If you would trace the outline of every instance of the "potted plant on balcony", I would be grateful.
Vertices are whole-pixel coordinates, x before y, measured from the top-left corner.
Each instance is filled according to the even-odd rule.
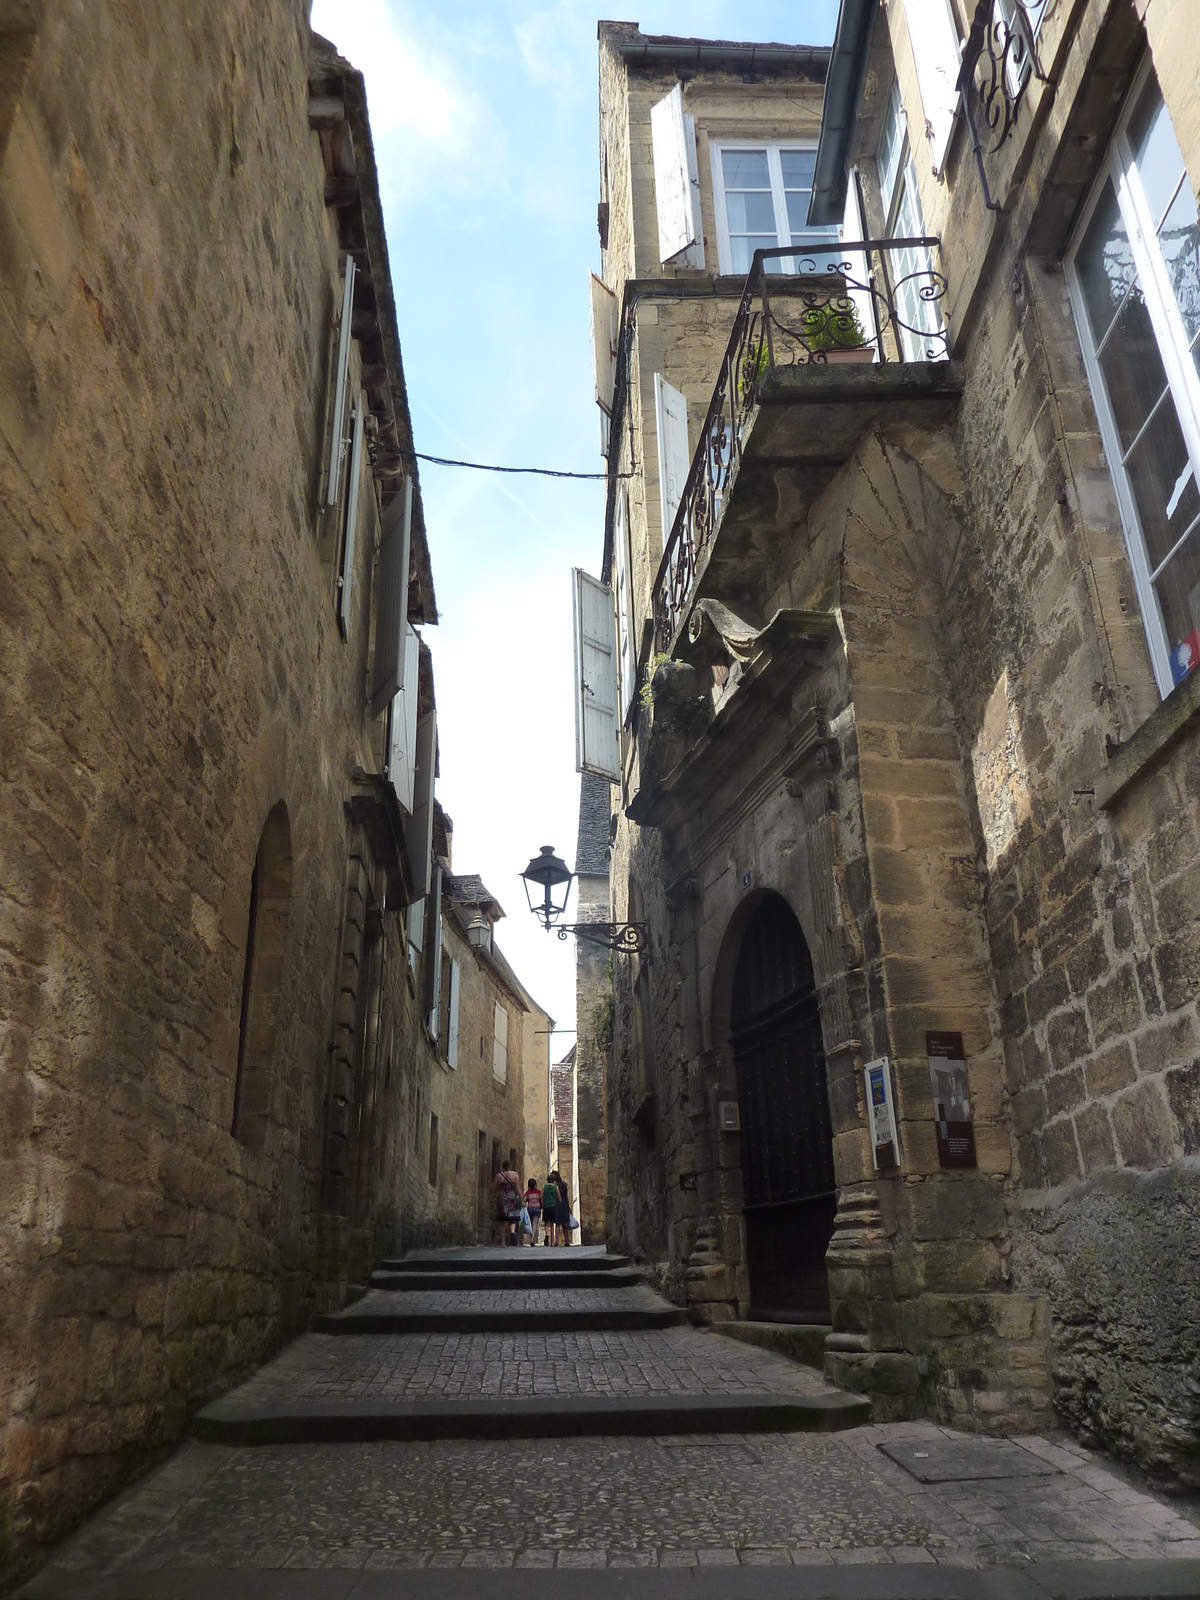
[[[846,300],[839,302],[829,302],[808,307],[802,317],[800,333],[811,359],[828,363],[869,363],[875,359],[874,343],[868,341],[853,301]]]

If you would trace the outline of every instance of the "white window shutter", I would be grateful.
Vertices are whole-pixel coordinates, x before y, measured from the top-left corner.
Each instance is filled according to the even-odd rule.
[[[458,1062],[460,966],[458,962],[452,959],[450,964],[449,1017],[446,1056],[448,1064],[451,1068],[457,1068]]]
[[[345,410],[350,353],[352,316],[356,268],[353,256],[346,256],[335,382],[330,453],[327,476],[326,504],[332,505],[338,504],[346,446],[345,425]]]
[[[699,188],[696,162],[694,124],[683,112],[682,85],[678,85],[651,109],[651,132],[659,238],[660,260],[665,263],[674,259],[698,244],[703,265],[703,250],[700,226]]]
[[[343,637],[349,637],[352,596],[353,592],[358,502],[363,448],[364,421],[363,414],[363,396],[361,390],[355,404],[352,447],[350,457],[346,490],[345,526],[342,563],[339,585],[338,616]]]
[[[412,478],[406,475],[401,493],[395,497],[383,516],[378,567],[375,650],[373,677],[374,683],[370,706],[371,718],[379,717],[392,699],[405,685],[407,610],[412,503]]]
[[[408,912],[408,935],[409,961],[414,974],[417,972],[424,940],[424,917],[425,899],[421,898],[413,903]]]
[[[414,881],[414,896],[419,898],[430,894],[432,875],[432,840],[434,816],[434,792],[437,754],[436,712],[431,711],[417,722],[415,745],[414,802],[412,813],[406,825],[405,833],[410,865]]]
[[[692,462],[688,442],[687,405],[685,396],[662,378],[661,374],[655,373],[654,379],[663,546],[667,545]]]
[[[688,167],[689,193],[692,212],[692,228],[693,242],[681,257],[681,264],[701,271],[706,267],[702,227],[698,161],[694,117],[690,114],[684,114],[685,150]]]
[[[960,100],[957,83],[961,62],[961,48],[948,0],[904,0],[904,7],[921,96],[933,173],[940,175]]]
[[[392,701],[391,716],[391,736],[388,760],[387,774],[402,808],[411,815],[414,810],[414,796],[418,699],[419,637],[411,625],[405,622],[403,689]]]
[[[495,1006],[494,1020],[493,1076],[500,1083],[507,1083],[508,1046],[508,1014],[506,1008],[498,1001]]]
[[[606,413],[611,413],[616,380],[617,308],[616,296],[593,272],[590,276],[590,292],[592,343],[596,402]]]
[[[620,777],[615,659],[615,623],[611,591],[581,569],[573,569],[573,588],[577,769],[617,782]]]
[[[428,1029],[434,1040],[438,1040],[441,976],[442,930],[441,919],[441,868],[435,867],[432,873],[432,880],[428,911],[429,921],[429,942],[426,956],[424,1001]]]
[[[614,524],[614,547],[616,578],[616,607],[619,654],[620,713],[622,725],[626,720],[633,697],[636,674],[636,652],[632,583],[630,538],[627,491],[623,484],[617,488]]]
[[[865,238],[861,210],[859,204],[856,168],[848,172],[846,201],[841,236],[843,241],[859,242]],[[868,289],[849,287],[847,291],[856,311],[865,338],[875,344],[874,361],[879,362],[880,356],[875,330],[873,298]],[[868,283],[869,268],[865,254],[861,252],[843,252],[842,258],[847,265],[847,276],[863,285]]]

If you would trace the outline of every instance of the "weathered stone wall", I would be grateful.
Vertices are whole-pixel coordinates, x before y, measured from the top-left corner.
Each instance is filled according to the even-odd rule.
[[[3,1210],[0,1214],[0,1500],[21,1547],[55,1537],[179,1429],[188,1409],[242,1373],[364,1265],[374,1242],[403,1243],[409,1150],[401,1128],[416,1090],[434,1070],[407,982],[399,915],[383,908],[383,868],[347,814],[356,769],[378,771],[383,726],[364,722],[378,510],[369,469],[363,473],[349,641],[339,635],[319,507],[340,269],[320,147],[306,120],[308,17],[302,4],[145,4],[38,7],[15,75],[5,32],[0,113],[0,611],[0,927]],[[251,1032],[265,1048],[254,1090],[254,1138],[230,1136],[252,872],[265,822],[284,807],[290,887],[275,990]]]
[[[578,1216],[583,1244],[601,1243],[605,1239],[606,1163],[606,1061],[612,1029],[612,999],[615,967],[623,958],[583,939],[576,940],[576,1155],[578,1176]],[[577,914],[580,922],[609,920],[609,885],[606,877],[580,875],[577,880]]]

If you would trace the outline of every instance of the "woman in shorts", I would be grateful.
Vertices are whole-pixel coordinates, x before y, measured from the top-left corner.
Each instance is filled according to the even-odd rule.
[[[542,1218],[544,1233],[543,1244],[549,1246],[556,1244],[557,1212],[557,1172],[551,1172],[542,1190]]]

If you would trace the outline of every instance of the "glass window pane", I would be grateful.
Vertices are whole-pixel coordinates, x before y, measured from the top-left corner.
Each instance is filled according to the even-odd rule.
[[[811,190],[815,165],[815,150],[780,150],[780,159],[785,189],[800,189]]]
[[[1157,343],[1140,287],[1135,286],[1122,307],[1099,359],[1120,439],[1122,452],[1127,451],[1151,411],[1166,389],[1167,381]]]
[[[743,189],[771,189],[766,150],[723,150],[721,158],[726,190]]]
[[[1160,406],[1126,464],[1152,571],[1166,558],[1200,510],[1200,496],[1172,399],[1168,399]]]
[[[1180,188],[1159,230],[1159,240],[1170,283],[1182,317],[1188,343],[1193,345],[1200,330],[1200,233],[1197,203],[1185,174]]]
[[[1156,79],[1152,74],[1146,84],[1129,126],[1129,137],[1134,148],[1136,165],[1154,223],[1157,224],[1173,195],[1184,168],[1183,157]]]
[[[775,248],[778,243],[776,235],[772,233],[768,235],[730,235],[731,255],[731,271],[740,274],[749,272],[754,250]],[[783,270],[778,259],[766,262],[765,267],[768,272],[779,272]]]
[[[885,211],[890,211],[894,197],[895,183],[901,167],[901,157],[905,128],[900,98],[897,85],[893,83],[887,112],[884,120],[877,157],[878,175]]]
[[[771,193],[741,192],[727,194],[728,225],[731,233],[744,233],[769,234],[772,245],[776,243],[774,206]]]
[[[1077,254],[1076,263],[1082,293],[1095,342],[1100,344],[1135,276],[1135,267],[1126,229],[1111,182],[1107,180],[1085,236]]]
[[[1154,585],[1162,614],[1170,656],[1173,682],[1182,682],[1200,663],[1200,526],[1196,526],[1174,555]]]

